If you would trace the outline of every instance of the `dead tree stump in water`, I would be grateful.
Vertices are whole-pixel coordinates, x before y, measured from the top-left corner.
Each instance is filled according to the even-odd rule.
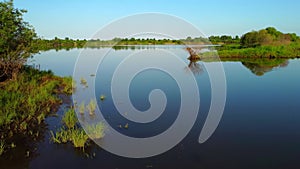
[[[188,59],[192,61],[198,60],[202,59],[200,57],[192,48],[188,47],[186,49],[189,53],[190,55]]]

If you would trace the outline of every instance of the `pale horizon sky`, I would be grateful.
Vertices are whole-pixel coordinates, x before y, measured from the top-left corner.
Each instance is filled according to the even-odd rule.
[[[192,24],[207,36],[216,35],[229,35],[233,36],[238,35],[240,36],[245,33],[253,30],[257,30],[272,26],[285,33],[297,33],[298,37],[300,34],[300,16],[298,12],[300,8],[300,1],[290,0],[254,0],[250,1],[236,0],[184,0],[186,1],[172,0],[114,0],[107,1],[91,0],[87,1],[81,0],[37,0],[33,1],[15,0],[14,3],[16,8],[29,10],[24,17],[35,29],[39,36],[48,39],[56,37],[63,38],[68,37],[74,39],[89,39],[100,29],[112,22],[129,15],[153,12],[167,14],[178,17]]]

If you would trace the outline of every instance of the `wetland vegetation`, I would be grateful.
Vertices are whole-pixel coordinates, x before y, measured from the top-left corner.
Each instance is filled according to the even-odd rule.
[[[38,155],[36,144],[46,138],[46,133],[50,131],[45,121],[48,117],[59,116],[55,114],[65,98],[69,98],[76,88],[76,84],[71,77],[60,77],[55,75],[50,71],[42,71],[26,65],[27,59],[38,52],[42,52],[53,49],[58,50],[64,49],[69,50],[75,48],[100,48],[109,46],[116,50],[131,49],[136,48],[130,45],[207,45],[211,43],[218,46],[213,47],[218,51],[221,61],[226,62],[239,62],[257,76],[261,76],[277,67],[287,67],[290,61],[286,58],[295,58],[300,56],[300,41],[298,35],[291,33],[283,33],[271,27],[257,31],[247,33],[240,37],[222,36],[212,36],[208,38],[194,38],[188,37],[185,39],[174,40],[170,39],[153,39],[155,38],[137,39],[133,38],[127,39],[116,38],[111,40],[73,40],[67,37],[63,39],[57,38],[50,40],[39,38],[36,34],[32,26],[23,20],[22,15],[26,10],[14,9],[12,1],[0,3],[1,17],[0,23],[1,27],[0,32],[1,36],[0,43],[0,141],[0,156],[4,159],[20,159],[15,153],[21,151],[22,157],[31,158]],[[92,143],[92,139],[100,139],[104,137],[106,126],[102,123],[97,123],[86,126],[86,131],[81,127],[74,111],[78,109],[81,116],[87,114],[91,116],[95,116],[97,105],[97,100],[91,100],[86,104],[83,102],[78,105],[69,103],[68,107],[64,112],[57,128],[51,129],[51,143],[59,144],[56,146],[70,145],[83,150],[89,148]],[[219,61],[212,56],[216,52],[195,53],[189,48],[191,55],[188,67],[196,74],[201,74],[204,70],[198,62],[200,61],[207,62]],[[125,121],[114,127],[118,129],[129,129],[124,132],[133,130],[137,133],[135,125]],[[101,103],[107,102],[109,103],[111,99],[109,95],[104,95],[96,96]],[[80,78],[80,83],[87,88],[88,86],[86,78]],[[91,74],[92,78],[97,75]],[[265,93],[267,98],[269,93]],[[109,117],[114,115],[112,112]],[[247,74],[242,77],[249,76]],[[271,100],[271,98],[265,100]]]

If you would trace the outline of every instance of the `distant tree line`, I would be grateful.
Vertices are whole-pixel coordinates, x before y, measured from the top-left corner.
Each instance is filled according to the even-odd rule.
[[[240,43],[240,37],[236,35],[235,37],[230,36],[226,35],[221,35],[223,36],[211,36],[209,37],[209,41],[213,44],[235,44]]]
[[[67,37],[65,39],[61,39],[56,37],[54,39],[50,40],[38,38],[34,40],[33,49],[36,51],[34,52],[43,51],[54,49],[59,50],[64,49],[68,50],[74,48],[83,48],[85,45],[87,41],[88,40],[78,40],[80,39],[74,40]]]

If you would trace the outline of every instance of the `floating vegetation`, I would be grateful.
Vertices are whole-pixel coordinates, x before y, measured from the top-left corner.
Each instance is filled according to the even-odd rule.
[[[79,107],[79,113],[82,115],[84,115],[85,111],[85,104],[86,103],[82,102]]]
[[[87,83],[86,79],[82,78],[81,77],[80,81],[82,85],[86,85]]]
[[[105,95],[101,95],[100,98],[101,101],[103,101],[107,98],[106,97]]]
[[[96,114],[95,113],[95,112],[97,104],[95,99],[92,99],[88,105],[87,104],[87,108],[89,112],[89,113],[91,116]]]
[[[0,157],[5,151],[5,143],[2,139],[0,142]]]
[[[81,85],[82,85],[87,88],[88,86],[87,80],[83,78],[81,78],[80,81]]]
[[[71,109],[67,110],[64,115],[62,119],[62,121],[68,129],[70,129],[74,128],[78,120],[76,116],[75,111],[72,107]]]
[[[104,123],[96,123],[98,124],[94,124],[86,126],[86,130],[91,139],[99,139],[103,137],[104,137],[104,130],[106,129],[106,125],[105,127]]]
[[[97,76],[94,74],[89,75],[92,77],[93,77]]]
[[[75,80],[72,80],[72,86],[73,92],[76,90],[77,86],[77,84]]]
[[[124,127],[126,129],[130,128],[129,127],[129,124],[127,122]]]

